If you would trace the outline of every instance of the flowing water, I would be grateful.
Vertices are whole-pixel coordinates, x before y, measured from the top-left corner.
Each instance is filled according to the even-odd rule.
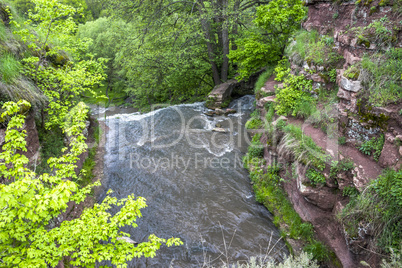
[[[184,242],[183,246],[167,248],[163,246],[154,259],[136,259],[128,263],[130,267],[200,267],[204,264],[218,266],[225,262],[233,263],[246,260],[251,256],[268,256],[279,260],[288,254],[284,243],[280,240],[278,231],[272,222],[272,215],[261,205],[256,203],[247,171],[243,168],[241,159],[247,150],[249,136],[244,129],[244,125],[253,109],[254,96],[245,96],[231,103],[231,108],[236,109],[237,113],[227,116],[217,116],[213,117],[205,115],[208,110],[200,103],[172,106],[161,109],[145,114],[117,114],[107,117],[105,121],[107,128],[103,190],[98,197],[100,203],[103,199],[108,188],[114,191],[112,195],[121,198],[133,193],[146,198],[148,207],[142,210],[143,217],[137,220],[138,228],[124,227],[123,231],[130,233],[132,239],[138,242],[146,241],[150,233],[162,238],[179,237]],[[216,125],[225,129],[225,133],[211,131]]]

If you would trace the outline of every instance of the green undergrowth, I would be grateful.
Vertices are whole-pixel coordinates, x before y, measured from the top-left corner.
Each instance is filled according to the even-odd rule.
[[[83,164],[83,166],[80,172],[81,172],[79,177],[78,182],[82,187],[84,187],[91,183],[95,175],[93,173],[95,165],[96,165],[95,158],[97,151],[101,134],[101,130],[98,123],[96,121],[96,126],[93,133],[93,137],[89,138],[94,140],[94,141],[93,145],[88,149],[88,155]]]
[[[275,70],[277,76],[276,79],[278,81],[283,81],[283,88],[276,88],[276,104],[275,108],[278,115],[288,115],[297,116],[302,118],[306,118],[312,114],[315,110],[316,103],[315,99],[311,96],[312,86],[312,81],[307,79],[302,75],[298,76],[296,75],[290,74],[290,70],[287,66],[287,60],[281,60]]]
[[[365,55],[361,62],[361,69],[365,71],[362,77],[362,86],[368,90],[366,94],[371,104],[375,106],[384,106],[390,103],[398,101],[402,98],[402,79],[401,75],[402,71],[402,53],[401,49],[394,48],[382,53],[377,53],[371,56]]]
[[[253,183],[253,187],[256,197],[257,202],[262,203],[274,216],[274,224],[281,228],[281,233],[284,238],[289,238],[299,240],[305,245],[303,249],[306,252],[311,253],[316,260],[320,262],[326,262],[331,261],[337,264],[337,260],[333,252],[332,252],[323,244],[321,242],[314,239],[314,229],[311,223],[303,221],[294,209],[281,185],[284,180],[279,177],[280,166],[275,165],[266,167],[267,171],[264,172],[263,168],[266,164],[262,158],[256,157],[251,157],[248,153],[244,158],[245,167],[250,171],[250,178]]]
[[[263,124],[262,120],[260,118],[260,113],[258,109],[257,109],[251,114],[251,118],[247,121],[245,126],[247,130],[248,129],[259,129]]]
[[[366,155],[373,155],[373,158],[377,161],[378,161],[382,151],[384,145],[385,139],[384,135],[382,133],[379,138],[376,138],[374,137],[371,139],[362,143],[358,149],[363,153]]]
[[[325,35],[320,36],[317,31],[313,30],[311,31],[301,30],[295,34],[294,42],[286,48],[286,55],[292,58],[294,63],[302,67],[303,62],[306,61],[311,69],[310,71],[314,72],[318,71],[313,66],[320,66],[324,67],[323,74],[330,75],[343,58],[334,48],[334,41],[333,37]]]
[[[349,237],[354,238],[359,238],[359,227],[364,226],[369,231],[374,243],[369,250],[382,254],[384,253],[399,252],[402,244],[402,224],[400,211],[402,211],[402,170],[396,171],[388,169],[376,179],[372,181],[360,195],[354,195],[350,202],[338,215],[339,220],[342,222]]]
[[[311,168],[307,170],[306,175],[306,176],[309,180],[313,186],[315,186],[320,185],[318,184],[324,185],[326,181],[326,177],[320,172],[314,169]]]

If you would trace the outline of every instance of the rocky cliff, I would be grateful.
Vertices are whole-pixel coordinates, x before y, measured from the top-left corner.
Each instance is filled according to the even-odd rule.
[[[283,167],[281,177],[286,181],[282,183],[294,208],[304,221],[312,223],[318,239],[324,242],[337,256],[343,267],[363,267],[360,261],[364,261],[377,268],[382,257],[373,251],[373,235],[365,222],[360,222],[358,235],[352,237],[338,219],[337,214],[348,204],[353,193],[363,191],[370,181],[378,177],[385,168],[396,170],[402,169],[402,139],[401,60],[400,56],[388,56],[391,50],[398,54],[402,45],[400,1],[363,1],[351,2],[315,1],[307,1],[308,17],[302,25],[307,32],[299,34],[289,46],[286,54],[291,74],[304,77],[310,81],[311,88],[308,93],[317,100],[317,112],[306,115],[299,111],[282,116],[269,114],[272,106],[281,105],[275,94],[283,87],[290,87],[290,82],[284,84],[275,80],[274,74],[257,93],[257,107],[260,111],[260,119],[271,125],[261,138],[261,142],[268,145],[264,152],[264,157],[268,166],[278,163]],[[322,155],[317,156],[311,149],[301,152],[302,144],[307,142],[303,136],[298,138],[289,131],[277,126],[280,121],[300,127],[304,136],[311,138],[314,143],[322,149]],[[386,75],[380,76],[377,68],[386,69],[389,64],[394,64],[392,68],[397,74],[390,83]],[[314,159],[325,162],[320,169],[314,163]],[[307,38],[314,33],[318,36]],[[309,154],[313,154],[309,159],[305,156]],[[389,88],[395,89],[392,93]]]

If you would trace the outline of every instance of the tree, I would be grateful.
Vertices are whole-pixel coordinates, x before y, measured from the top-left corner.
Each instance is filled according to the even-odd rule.
[[[70,6],[63,4],[56,0],[32,0],[35,5],[35,10],[28,13],[29,19],[25,21],[23,26],[14,20],[12,22],[18,30],[15,31],[28,46],[34,55],[23,59],[24,65],[24,74],[33,79],[48,99],[48,109],[49,119],[47,123],[47,127],[56,126],[64,119],[66,114],[71,108],[77,104],[80,94],[86,90],[91,90],[92,86],[100,84],[105,78],[103,69],[104,67],[104,58],[95,59],[85,51],[93,40],[87,39],[80,40],[74,36],[77,30],[77,25],[74,20],[74,16],[81,13],[82,8],[76,9]],[[76,60],[72,61],[73,55]]]
[[[255,6],[270,2],[266,0],[257,1],[251,0],[218,0],[176,1],[172,0],[146,1],[110,0],[110,13],[119,18],[123,18],[129,23],[133,25],[133,30],[120,49],[118,60],[121,66],[125,68],[127,78],[131,86],[130,93],[134,95],[137,100],[142,99],[141,103],[152,103],[169,100],[182,101],[197,95],[204,97],[212,87],[226,81],[234,75],[234,70],[227,56],[229,54],[230,46],[237,37],[241,29],[249,24]]]
[[[306,9],[303,5],[302,1],[298,0],[272,0],[269,4],[258,7],[256,11],[256,17],[253,22],[257,28],[250,32],[247,37],[241,39],[235,42],[240,49],[230,52],[229,57],[233,62],[237,63],[239,67],[240,79],[248,78],[254,72],[269,64],[280,60],[284,53],[284,50],[292,33],[298,28],[300,22],[306,14]]]
[[[51,224],[68,206],[68,202],[82,202],[95,184],[81,189],[72,179],[77,178],[75,171],[77,159],[87,148],[82,132],[85,127],[85,122],[88,112],[86,105],[80,102],[68,113],[62,126],[63,130],[70,139],[70,145],[64,149],[64,155],[58,158],[50,158],[48,161],[53,170],[52,174],[46,174],[39,175],[25,167],[29,160],[17,151],[26,151],[25,131],[21,131],[26,116],[20,113],[22,107],[29,108],[30,104],[24,100],[17,103],[8,102],[3,105],[4,112],[0,117],[9,119],[3,151],[0,155],[0,171],[8,182],[0,185],[0,267],[42,267],[55,266],[65,257],[71,257],[71,265],[94,267],[95,263],[107,260],[120,267],[126,267],[125,263],[135,257],[153,257],[163,243],[169,246],[182,244],[181,240],[173,238],[166,240],[150,235],[148,241],[135,245],[121,238],[130,236],[118,230],[121,226],[130,225],[136,227],[135,220],[142,215],[140,210],[146,206],[145,199],[140,197],[136,198],[132,195],[120,200],[107,196],[103,202],[85,210],[80,218],[69,221],[65,221],[53,228]],[[113,216],[107,211],[113,206],[121,206],[120,211]]]

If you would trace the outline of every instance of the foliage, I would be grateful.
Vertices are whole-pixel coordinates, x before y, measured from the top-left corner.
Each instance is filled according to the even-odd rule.
[[[397,268],[402,267],[402,249],[399,250],[399,253],[398,253],[391,249],[391,255],[389,260],[383,259],[381,264],[381,268]]]
[[[301,128],[296,126],[292,124],[288,124],[283,130],[285,134],[281,142],[280,151],[286,151],[294,155],[297,161],[299,161],[305,165],[312,165],[319,170],[323,170],[328,157],[325,153],[322,148],[315,144],[311,137],[304,134]]]
[[[279,60],[282,55],[288,39],[293,32],[298,28],[298,24],[306,13],[306,8],[303,7],[302,1],[296,0],[287,1],[285,0],[274,0],[265,5],[259,6],[256,10],[256,17],[253,22],[260,33],[250,32],[246,38],[241,39],[236,42],[240,49],[230,52],[229,57],[233,62],[238,64],[240,74],[239,79],[243,79],[249,77],[249,75],[262,67]]]
[[[42,128],[41,124],[37,124],[38,133],[39,141],[41,145],[40,152],[40,162],[36,169],[37,174],[50,173],[51,169],[48,164],[47,160],[52,157],[59,158],[62,154],[62,150],[64,147],[64,136],[61,129],[57,127],[54,127],[50,129]]]
[[[336,178],[337,175],[342,172],[346,172],[353,169],[354,167],[354,163],[351,159],[345,158],[339,161],[332,161],[330,171],[330,177],[332,178]]]
[[[246,125],[245,125],[247,129],[258,129],[262,126],[263,122],[262,123],[261,119],[257,118],[251,118],[251,119],[247,121]]]
[[[14,79],[20,76],[21,68],[21,64],[17,61],[13,55],[9,53],[6,53],[1,56],[0,57],[0,70],[2,77],[2,81],[3,81],[8,84],[13,83]]]
[[[330,253],[328,249],[325,245],[318,241],[315,241],[306,246],[302,249],[306,252],[312,254],[316,260],[321,262],[329,260],[330,256]]]
[[[256,134],[255,134],[249,147],[248,148],[248,157],[253,158],[263,158],[264,156],[264,147],[262,143],[260,141],[261,135],[262,134],[258,133]]]
[[[245,126],[247,130],[248,129],[259,129],[263,124],[262,120],[261,122],[259,111],[257,109],[251,114],[251,118],[247,121]]]
[[[371,139],[362,143],[359,148],[359,150],[363,153],[367,155],[369,155],[373,154],[374,159],[377,161],[378,161],[382,151],[384,145],[385,139],[384,135],[382,133],[378,139],[377,139],[374,137]]]
[[[353,186],[347,186],[343,189],[342,194],[344,196],[346,196],[353,197],[359,194],[359,191]]]
[[[360,70],[357,66],[353,65],[352,65],[344,72],[343,76],[350,79],[355,80],[357,80],[358,79],[360,74]]]
[[[311,97],[309,92],[312,90],[312,80],[306,80],[304,76],[297,76],[289,74],[285,80],[282,89],[277,89],[276,102],[277,100],[276,110],[278,115],[286,115],[290,114],[293,116],[297,115],[307,117],[312,113],[313,109],[305,109],[306,106],[315,106],[315,100]]]
[[[318,71],[313,67],[319,66],[323,66],[326,71],[334,70],[331,74],[332,82],[335,75],[336,79],[336,71],[333,67],[337,65],[342,58],[338,53],[333,47],[334,42],[333,38],[325,35],[321,36],[314,30],[310,31],[302,30],[297,32],[294,38],[294,42],[288,46],[286,53],[293,58],[293,62],[294,62],[300,66],[306,61],[310,67],[308,68],[313,68],[312,71]]]
[[[94,54],[97,59],[102,58],[107,59],[105,64],[107,68],[106,71],[107,76],[105,88],[106,88],[106,93],[101,95],[110,96],[109,90],[113,92],[113,93],[120,92],[124,93],[124,89],[127,87],[127,83],[123,66],[119,65],[117,62],[119,51],[130,34],[132,29],[132,25],[125,22],[121,19],[114,19],[102,17],[94,21],[90,21],[78,26],[77,37],[82,39],[89,38],[93,40],[88,47],[88,51],[92,54]]]
[[[107,196],[101,204],[97,204],[91,209],[86,209],[80,218],[69,221],[64,221],[56,227],[51,227],[58,215],[67,209],[69,202],[81,203],[94,185],[80,189],[77,184],[66,178],[77,179],[75,171],[77,159],[87,148],[82,132],[85,127],[85,120],[88,112],[87,108],[83,103],[79,103],[68,113],[62,126],[63,130],[69,138],[69,147],[63,148],[63,155],[58,158],[49,158],[48,163],[53,170],[52,174],[46,173],[38,175],[24,166],[29,162],[27,158],[16,151],[26,151],[26,130],[20,131],[25,121],[25,116],[18,113],[21,108],[31,106],[24,100],[17,103],[8,102],[3,105],[4,112],[1,117],[10,117],[2,153],[0,153],[0,171],[6,180],[7,184],[0,184],[0,203],[2,228],[0,234],[0,258],[6,267],[16,266],[23,267],[46,266],[56,266],[65,255],[71,257],[71,265],[90,266],[102,260],[111,260],[112,264],[124,266],[125,262],[135,257],[153,257],[162,243],[180,245],[181,241],[177,239],[171,239],[167,240],[158,238],[154,235],[150,235],[149,241],[136,245],[117,239],[122,236],[129,236],[125,233],[118,230],[120,226],[129,225],[136,226],[135,221],[141,214],[140,209],[146,207],[145,200],[141,197],[136,199],[131,195],[121,200]],[[120,211],[113,216],[107,212],[111,206],[121,206]],[[100,241],[110,241],[106,244]]]
[[[78,96],[86,90],[90,90],[92,86],[97,85],[104,79],[103,66],[103,60],[96,60],[92,59],[84,60],[79,60],[81,56],[85,55],[85,51],[88,45],[88,40],[81,40],[77,39],[73,36],[77,29],[77,26],[72,17],[81,11],[70,6],[62,4],[55,0],[50,1],[38,0],[34,0],[35,6],[35,13],[29,12],[29,19],[24,22],[24,27],[14,20],[12,22],[17,30],[16,32],[32,51],[34,56],[24,58],[24,71],[27,76],[32,78],[36,82],[38,86],[48,98],[49,102],[47,111],[49,116],[47,127],[55,126],[59,125],[69,110],[79,102]],[[65,55],[65,51],[75,55],[78,60],[73,62]],[[49,44],[49,39],[55,39],[59,40],[58,45]],[[35,27],[36,34],[30,33],[28,26]],[[53,65],[43,63],[50,61]]]
[[[402,53],[400,49],[392,48],[384,53],[378,53],[371,56],[365,55],[361,63],[361,67],[364,71],[364,75],[362,78],[362,84],[368,91],[369,102],[375,106],[383,106],[396,101],[402,98],[402,80],[401,75],[402,71]]]
[[[274,219],[274,223],[282,227],[286,224],[286,230],[281,230],[286,232],[292,239],[298,239],[301,237],[308,240],[313,234],[313,229],[311,223],[303,223],[299,215],[294,210],[280,186],[280,182],[281,180],[278,174],[280,170],[280,168],[276,166],[268,166],[265,175],[261,166],[261,160],[257,159],[251,159],[248,163],[247,167],[250,172],[250,177],[253,183],[253,187],[255,192],[257,201],[264,204],[275,216]]]
[[[338,143],[341,145],[345,145],[346,143],[346,137],[344,136],[340,136],[342,137],[338,137]]]
[[[290,73],[290,64],[287,58],[285,57],[281,60],[280,60],[275,68],[275,73],[276,75],[275,80],[278,81],[283,81]]]
[[[310,180],[311,184],[315,186],[318,184],[325,184],[326,180],[325,176],[320,172],[314,169],[310,168],[311,169],[308,169],[306,173],[306,177]]]
[[[358,237],[359,233],[357,231],[359,225],[363,225],[370,229],[375,243],[369,249],[379,253],[391,251],[390,249],[398,250],[402,242],[402,237],[400,216],[400,212],[402,208],[402,170],[397,171],[391,170],[386,170],[375,180],[373,180],[361,194],[352,198],[351,202],[346,206],[338,216],[344,225],[348,234],[351,238]]]

